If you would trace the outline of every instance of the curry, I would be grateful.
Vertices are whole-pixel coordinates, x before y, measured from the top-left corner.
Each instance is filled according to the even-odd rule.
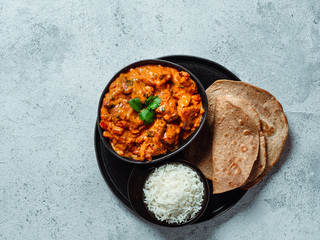
[[[121,156],[130,158],[141,161],[147,160],[151,161],[152,157],[165,154],[178,148],[180,142],[184,140],[198,128],[204,111],[201,98],[197,91],[197,86],[188,73],[169,67],[158,65],[146,65],[135,68],[131,68],[127,73],[121,73],[117,79],[110,84],[109,91],[105,96],[101,109],[101,117],[100,126],[104,129],[103,136],[109,138],[111,145],[115,152]],[[138,100],[144,107],[152,96],[155,96],[161,100],[154,110],[150,110],[154,117],[151,123],[146,123],[138,112],[131,107],[129,103],[132,99]]]

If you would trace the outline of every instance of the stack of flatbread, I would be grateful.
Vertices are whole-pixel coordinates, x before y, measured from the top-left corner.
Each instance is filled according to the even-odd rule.
[[[261,180],[273,166],[279,158],[285,143],[288,133],[288,123],[280,103],[268,92],[262,89],[244,82],[227,80],[218,80],[209,87],[206,91],[209,104],[207,120],[204,127],[195,140],[185,152],[187,160],[196,165],[213,184],[213,193],[221,193],[232,190],[236,188],[249,189]]]

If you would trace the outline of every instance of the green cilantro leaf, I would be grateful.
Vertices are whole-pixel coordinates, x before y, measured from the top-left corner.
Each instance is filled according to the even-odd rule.
[[[139,118],[144,121],[145,121],[145,125],[148,125],[152,123],[154,119],[155,115],[154,111],[153,110],[143,109],[139,114]]]
[[[142,104],[138,97],[130,100],[129,103],[132,108],[137,112],[139,113],[139,118],[144,121],[145,125],[150,125],[154,120],[154,118],[156,115],[154,111],[157,107],[159,107],[161,100],[158,96],[152,96],[152,95],[147,98],[144,104],[146,108],[142,109]],[[141,109],[141,113],[140,111]]]
[[[153,100],[156,96],[151,96],[153,95],[149,96],[149,97],[145,102],[145,104],[148,108],[148,106]]]
[[[155,96],[152,101],[147,107],[148,111],[150,109],[157,109],[155,108],[159,107],[160,103],[161,103],[161,99],[157,96]]]
[[[133,98],[135,99],[131,99],[129,102],[130,106],[137,112],[139,112],[141,110],[142,106],[142,104],[139,98]]]

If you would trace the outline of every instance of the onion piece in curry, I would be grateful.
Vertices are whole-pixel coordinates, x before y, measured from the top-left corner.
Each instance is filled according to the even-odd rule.
[[[142,161],[146,160],[151,161],[154,156],[162,155],[175,150],[179,147],[179,143],[185,139],[196,130],[200,123],[204,111],[201,98],[197,91],[197,86],[188,73],[170,67],[166,67],[159,65],[147,65],[139,67],[131,68],[127,73],[121,73],[117,79],[111,84],[102,104],[100,126],[104,129],[103,136],[109,139],[114,151],[121,156],[131,158],[135,160]],[[139,118],[138,113],[130,107],[129,102],[131,99],[138,98],[143,105],[150,95],[157,96],[161,99],[160,106],[154,110],[156,115],[152,124],[146,126],[143,121]]]

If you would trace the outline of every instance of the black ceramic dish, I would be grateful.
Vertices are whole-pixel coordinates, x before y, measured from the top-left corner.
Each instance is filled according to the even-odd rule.
[[[98,129],[100,136],[101,140],[107,149],[116,157],[120,159],[125,162],[129,163],[142,165],[149,164],[154,164],[158,162],[162,161],[171,157],[178,153],[184,149],[189,145],[199,132],[204,124],[207,115],[208,107],[208,103],[206,95],[205,90],[201,83],[194,74],[187,69],[177,64],[168,61],[156,59],[152,59],[150,60],[145,60],[139,61],[129,65],[122,69],[117,73],[114,76],[109,82],[102,93],[100,99],[99,103],[97,121],[98,125]],[[199,126],[189,137],[179,144],[179,147],[175,150],[164,155],[157,156],[153,157],[151,162],[146,160],[144,161],[139,161],[129,158],[123,157],[117,154],[113,149],[111,145],[109,140],[103,136],[103,129],[99,126],[100,120],[100,111],[105,95],[109,90],[109,87],[113,81],[115,81],[118,76],[122,73],[126,72],[132,68],[133,68],[145,65],[160,65],[174,68],[180,71],[184,71],[189,73],[191,78],[197,85],[198,89],[198,93],[200,94],[202,101],[202,105],[205,111],[200,122]]]
[[[94,141],[97,160],[102,176],[109,187],[122,203],[126,205],[129,209],[133,211],[132,207],[128,199],[127,190],[127,183],[130,174],[135,165],[126,163],[126,162],[120,160],[107,150],[100,138],[97,124],[95,124],[95,132]],[[206,59],[190,56],[176,55],[174,56],[167,56],[162,58],[162,59],[176,63],[183,66],[192,72],[200,81],[205,88],[209,87],[213,82],[219,79],[227,79],[240,81],[238,77],[224,67],[212,61]],[[202,222],[211,219],[220,214],[226,211],[239,201],[247,191],[239,189],[220,194],[211,194],[209,203],[207,209],[200,219],[197,220],[196,223]],[[165,160],[168,161],[185,158],[181,152],[180,152],[172,158]],[[211,187],[211,181],[209,181],[209,186]]]
[[[159,164],[150,166],[150,165],[142,167],[138,166],[133,169],[130,175],[128,182],[128,196],[132,207],[140,216],[146,220],[155,224],[170,227],[177,227],[182,226],[193,223],[199,219],[205,211],[208,205],[211,193],[211,189],[209,185],[207,180],[203,174],[198,168],[187,162],[182,160],[177,160],[173,161],[165,162]],[[148,177],[154,170],[154,169],[163,165],[168,164],[166,163],[182,164],[196,171],[202,182],[204,187],[204,195],[201,210],[197,213],[195,217],[183,223],[179,224],[170,224],[164,221],[158,220],[153,213],[148,210],[146,205],[144,202],[144,197],[143,188],[146,181]]]

